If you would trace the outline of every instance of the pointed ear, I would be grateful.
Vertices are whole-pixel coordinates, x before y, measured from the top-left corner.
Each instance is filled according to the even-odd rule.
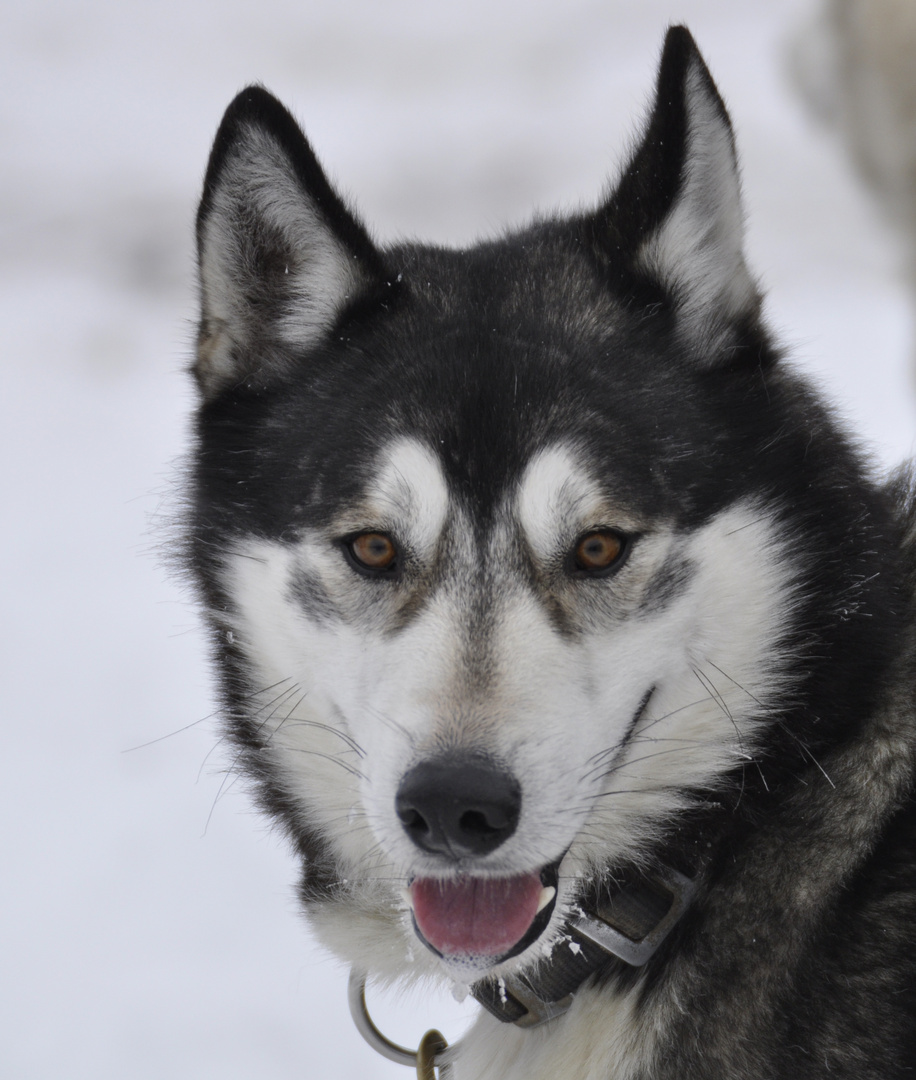
[[[320,342],[332,330],[344,308],[385,284],[381,259],[362,226],[330,186],[302,132],[288,111],[262,87],[252,86],[237,96],[223,118],[210,156],[197,223],[201,310],[196,376],[205,398],[243,381],[265,384],[288,368],[296,355]]]
[[[690,33],[683,27],[671,27],[666,36],[658,77],[655,100],[645,136],[604,211],[614,247],[627,255],[632,269],[653,279],[673,302],[678,330],[698,353],[711,357],[732,334],[736,324],[758,315],[760,296],[745,264],[743,249],[743,216],[737,160],[731,124],[723,102]]]

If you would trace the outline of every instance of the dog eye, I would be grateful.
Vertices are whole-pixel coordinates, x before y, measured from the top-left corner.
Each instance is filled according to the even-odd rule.
[[[577,542],[573,551],[573,566],[578,571],[591,574],[599,574],[616,566],[621,562],[627,550],[626,537],[614,530],[604,529],[587,532]]]
[[[398,549],[390,536],[377,532],[367,532],[356,535],[345,542],[345,549],[356,569],[373,574],[391,574],[397,569]]]

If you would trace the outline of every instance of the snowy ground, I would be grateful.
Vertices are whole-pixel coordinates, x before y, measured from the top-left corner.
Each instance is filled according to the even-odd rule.
[[[193,317],[191,224],[208,146],[225,104],[248,81],[262,80],[300,114],[322,158],[382,238],[413,233],[458,242],[544,207],[592,201],[617,162],[648,98],[663,28],[672,19],[691,25],[733,111],[743,155],[752,263],[770,287],[770,317],[887,464],[909,453],[916,430],[907,293],[896,272],[900,255],[832,139],[811,126],[783,75],[785,43],[803,11],[800,0],[566,0],[465,0],[461,7],[397,0],[128,3],[123,0],[6,0],[0,44],[0,329],[6,382],[0,402],[4,468],[3,644],[6,763],[0,794],[0,1075],[10,1078],[342,1080],[409,1075],[375,1056],[355,1035],[345,1009],[345,971],[315,948],[295,914],[291,860],[223,772],[231,758],[219,743],[196,615],[156,560],[165,535],[151,526],[184,443],[192,390],[185,375]],[[379,1015],[395,1037],[412,1044],[431,1022],[453,1037],[462,1011],[446,999],[431,1006],[376,998]]]

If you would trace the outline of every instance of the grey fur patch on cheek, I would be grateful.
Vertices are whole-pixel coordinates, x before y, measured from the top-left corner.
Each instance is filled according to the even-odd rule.
[[[685,557],[675,557],[666,561],[647,582],[640,606],[642,613],[653,614],[662,611],[681,596],[689,587],[696,570],[695,562]]]
[[[340,621],[341,617],[340,609],[328,593],[318,575],[306,568],[300,567],[293,574],[289,584],[288,594],[290,599],[312,622],[320,624]]]

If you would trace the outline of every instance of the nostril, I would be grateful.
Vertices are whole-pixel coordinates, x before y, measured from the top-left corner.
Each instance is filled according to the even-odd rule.
[[[397,811],[398,815],[404,826],[409,832],[417,834],[428,834],[430,830],[427,822],[414,807],[397,805]]]
[[[489,819],[484,812],[477,811],[468,811],[462,815],[459,821],[459,830],[468,835],[477,835],[482,837],[499,833],[505,826],[505,815],[498,815],[503,825]]]
[[[521,803],[520,787],[512,774],[502,765],[485,755],[475,754],[427,760],[413,767],[403,778],[396,797],[396,812],[412,842],[422,850],[455,858],[486,854],[500,846],[514,833],[520,817]]]

